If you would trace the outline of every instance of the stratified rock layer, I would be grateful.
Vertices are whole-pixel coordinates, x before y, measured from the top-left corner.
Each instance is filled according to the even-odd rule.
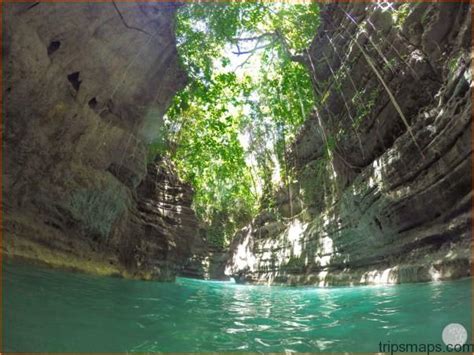
[[[306,122],[293,147],[292,152],[300,182],[292,190],[293,199],[279,199],[279,216],[265,211],[233,241],[227,272],[243,282],[333,285],[410,282],[457,278],[470,275],[471,235],[471,85],[471,16],[469,4],[414,4],[392,5],[384,10],[382,5],[354,4],[330,4],[322,8],[322,23],[306,58],[306,64],[311,72],[318,102],[317,109]]]
[[[155,139],[160,126],[162,117],[175,93],[186,84],[186,76],[178,64],[174,30],[175,5],[168,3],[110,3],[30,3],[5,5],[4,56],[5,73],[3,91],[5,101],[3,190],[4,194],[4,253],[66,267],[104,274],[119,273],[145,278],[171,279],[193,252],[193,245],[202,243],[194,214],[189,208],[192,192],[187,186],[180,183],[166,159],[147,166],[147,143]]]

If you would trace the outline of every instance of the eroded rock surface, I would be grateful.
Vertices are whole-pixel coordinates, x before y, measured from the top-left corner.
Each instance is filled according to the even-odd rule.
[[[190,209],[191,189],[177,180],[169,161],[161,160],[147,166],[147,144],[157,137],[162,117],[174,94],[186,84],[186,75],[178,63],[174,30],[174,16],[177,6],[170,3],[30,3],[5,5],[4,58],[5,72],[3,91],[5,101],[3,189],[4,193],[4,253],[44,262],[49,264],[105,274],[119,273],[145,278],[171,279],[193,253],[193,248],[202,242],[194,213]]]
[[[464,277],[470,275],[471,233],[471,86],[471,16],[469,4],[400,4],[384,10],[377,5],[357,4],[329,4],[322,8],[322,24],[310,48],[306,63],[312,74],[314,88],[319,101],[318,108],[306,122],[292,148],[292,155],[298,172],[299,182],[292,190],[294,205],[290,205],[290,198],[280,199],[277,213],[264,212],[233,241],[227,272],[243,282],[313,284],[319,285],[411,282]]]

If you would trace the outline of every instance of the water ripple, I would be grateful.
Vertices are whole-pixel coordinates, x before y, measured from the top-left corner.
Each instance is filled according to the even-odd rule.
[[[464,324],[469,333],[471,328],[471,279],[439,284],[400,285],[388,287],[331,288],[327,289],[243,286],[227,283],[180,279],[175,283],[144,282],[118,279],[93,277],[25,266],[8,264],[3,268],[6,275],[4,289],[4,320],[9,326],[5,328],[4,341],[6,351],[29,352],[210,352],[248,351],[255,352],[377,352],[380,340],[389,339],[393,342],[417,342],[421,333],[425,342],[439,343],[441,330],[446,323],[454,321]]]

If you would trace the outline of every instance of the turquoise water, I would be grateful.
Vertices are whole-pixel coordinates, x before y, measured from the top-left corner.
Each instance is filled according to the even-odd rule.
[[[93,352],[157,351],[162,352],[248,351],[279,352],[358,351],[379,352],[379,342],[404,343],[441,343],[441,333],[444,326],[453,322],[463,324],[471,335],[471,279],[450,282],[385,286],[322,289],[306,287],[296,288],[237,285],[229,282],[210,282],[180,278],[174,283],[148,282],[90,276],[40,268],[19,264],[5,264],[4,269],[3,309],[4,351]]]

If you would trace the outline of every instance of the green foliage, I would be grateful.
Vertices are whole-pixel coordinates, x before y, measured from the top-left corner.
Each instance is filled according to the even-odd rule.
[[[314,100],[310,77],[304,66],[292,60],[293,56],[301,53],[309,46],[319,22],[319,9],[317,4],[296,5],[250,2],[232,2],[228,3],[195,3],[184,6],[179,10],[177,21],[178,48],[182,62],[191,79],[191,83],[175,97],[165,119],[165,134],[169,153],[176,164],[181,177],[192,184],[195,190],[194,207],[198,215],[208,226],[208,239],[218,246],[225,246],[233,234],[252,219],[260,206],[271,205],[275,172],[281,175],[288,184],[291,170],[286,157],[286,148],[314,104]],[[152,153],[162,153],[164,143],[160,141],[154,143],[150,149]],[[250,64],[257,65],[259,70],[252,69]]]
[[[316,207],[321,206],[325,203],[323,202],[325,186],[326,185],[330,184],[331,168],[329,153],[335,148],[335,139],[328,139],[328,146],[324,151],[323,158],[315,160],[309,164],[302,170],[300,178],[301,190],[301,195],[306,205]]]
[[[449,59],[448,63],[449,75],[454,75],[459,68],[460,66],[460,61],[463,56],[463,52],[459,52],[457,53]]]
[[[392,12],[392,18],[395,25],[399,30],[401,30],[406,19],[411,11],[409,3],[405,3],[401,5],[398,8]]]
[[[386,64],[384,64],[384,69],[390,70],[394,70],[396,68],[397,64],[397,59],[394,57],[389,60],[388,60]]]
[[[293,272],[301,272],[305,267],[305,262],[303,258],[299,257],[291,256],[288,261],[282,268],[286,271],[290,273]]]
[[[254,211],[255,197],[250,188],[252,184],[251,172],[245,161],[244,152],[239,140],[239,134],[242,118],[241,114],[230,112],[229,102],[238,94],[234,74],[218,74],[212,77],[212,83],[207,90],[200,86],[195,87],[191,86],[186,90],[195,90],[192,104],[187,104],[182,108],[183,96],[178,96],[175,104],[169,114],[172,120],[169,124],[169,136],[172,141],[177,142],[177,148],[173,157],[181,177],[187,181],[191,182],[196,191],[195,200],[195,209],[197,213],[210,227],[210,238],[217,246],[223,246],[223,235],[235,232],[236,229],[249,222]]]
[[[353,102],[359,102],[357,109],[356,116],[353,124],[356,129],[360,127],[365,118],[371,113],[374,106],[379,95],[379,91],[375,88],[371,93],[367,95],[364,90],[356,93],[353,98]]]

